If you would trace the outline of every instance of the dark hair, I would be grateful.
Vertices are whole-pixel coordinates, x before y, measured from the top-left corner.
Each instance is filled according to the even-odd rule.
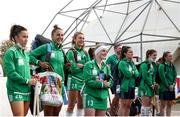
[[[10,30],[10,35],[9,36],[10,40],[15,42],[15,37],[18,36],[21,31],[27,31],[27,29],[22,26],[18,25],[13,25]]]
[[[121,59],[125,58],[125,53],[127,53],[129,48],[132,48],[128,46],[123,46],[121,52],[120,60]]]
[[[91,60],[95,58],[94,57],[95,48],[89,48],[88,53],[90,57]]]
[[[114,43],[114,50],[118,47],[122,45],[120,43],[116,43],[115,45]]]
[[[162,63],[162,57],[161,57],[156,61],[157,65],[158,65]]]
[[[51,33],[51,38],[56,31],[57,30],[63,30],[57,26],[59,25],[55,25],[54,24],[53,29]]]
[[[168,51],[165,51],[163,54],[162,59],[163,64],[166,60],[165,58],[167,57],[169,53],[172,53]]]
[[[72,40],[72,45],[74,45],[75,44],[74,39],[76,39],[79,34],[85,35],[81,32],[77,32],[73,35]]]
[[[151,55],[156,52],[158,52],[156,50],[152,49],[148,50],[146,52],[146,59],[150,58],[149,57],[149,55]]]

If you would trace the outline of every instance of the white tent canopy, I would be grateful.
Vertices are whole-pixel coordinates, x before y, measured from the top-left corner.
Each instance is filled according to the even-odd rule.
[[[174,52],[176,49],[180,40],[180,15],[176,14],[180,12],[180,2],[177,0],[98,0],[94,1],[90,0],[89,6],[85,6],[82,8],[68,9],[71,4],[78,4],[76,0],[72,1],[60,11],[58,13],[60,16],[59,20],[56,20],[59,16],[56,14],[48,26],[57,21],[62,22],[61,20],[68,18],[72,18],[72,22],[67,24],[70,26],[65,27],[65,36],[64,47],[68,47],[71,46],[72,34],[77,31],[83,31],[86,37],[86,45],[91,46],[95,45],[95,42],[105,43],[110,47],[115,43],[119,42],[124,45],[128,45],[133,47],[135,56],[138,56],[144,59],[145,53],[147,49],[156,49],[158,52],[158,56],[162,56],[163,52],[168,50]],[[112,49],[110,49],[110,53],[112,53]]]

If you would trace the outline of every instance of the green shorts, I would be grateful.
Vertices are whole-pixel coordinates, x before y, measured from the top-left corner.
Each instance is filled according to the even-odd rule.
[[[73,90],[80,91],[83,85],[83,81],[78,79],[78,78],[73,77],[69,77],[68,80],[67,89],[69,90]]]
[[[98,99],[91,96],[87,94],[83,94],[83,102],[84,108],[92,108],[100,110],[107,110],[108,98],[103,100],[102,99]]]
[[[8,98],[10,102],[19,101],[30,101],[30,97],[31,93],[30,92],[26,93],[17,92],[13,91],[15,92],[11,91],[8,91],[7,96],[8,94]]]
[[[152,91],[150,87],[145,87],[145,89],[143,89],[139,88],[138,93],[138,94],[141,98],[142,96],[153,97],[154,96],[154,92]]]

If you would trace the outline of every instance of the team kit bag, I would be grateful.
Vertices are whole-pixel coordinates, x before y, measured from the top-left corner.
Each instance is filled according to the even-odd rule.
[[[39,81],[42,85],[40,95],[40,99],[43,103],[44,105],[53,106],[60,106],[63,102],[62,95],[61,95],[62,90],[62,86],[61,82],[62,78],[57,73],[53,72],[47,72],[49,71],[41,73],[35,75],[36,79],[37,77]]]

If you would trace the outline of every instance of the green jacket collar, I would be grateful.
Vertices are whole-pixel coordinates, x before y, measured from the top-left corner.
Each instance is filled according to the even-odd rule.
[[[101,69],[99,67],[95,59],[93,60],[93,64],[95,64],[99,69],[100,70],[105,69],[104,68],[106,65],[104,61],[102,61],[101,65],[102,63],[101,67],[102,65]]]
[[[152,64],[154,62],[152,61],[151,61],[147,59],[143,62],[149,63],[147,64]]]
[[[73,48],[78,51],[82,51],[84,49],[81,49],[76,46]]]
[[[170,62],[165,62],[165,65],[170,66],[173,64]]]
[[[114,54],[115,58],[118,59],[119,59],[117,54]]]
[[[57,49],[61,49],[62,48],[62,44],[58,47],[56,42],[52,41],[52,47]]]
[[[16,44],[13,46],[24,55],[25,49],[24,51],[21,47]]]
[[[129,63],[132,63],[133,61],[126,58],[121,59]]]

